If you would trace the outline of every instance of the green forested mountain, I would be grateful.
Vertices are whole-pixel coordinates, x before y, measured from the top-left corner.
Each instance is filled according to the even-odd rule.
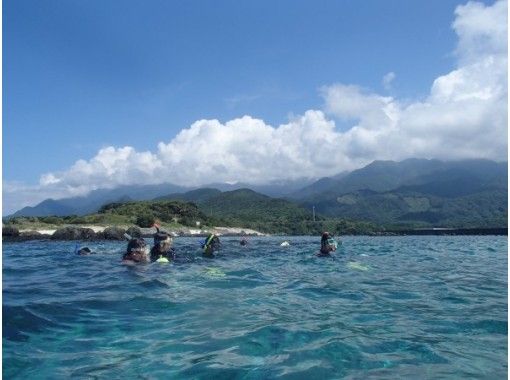
[[[347,219],[368,221],[386,226],[405,227],[501,227],[507,225],[507,190],[496,190],[484,191],[456,197],[440,197],[434,195],[401,190],[385,192],[376,192],[369,190],[361,190],[339,196],[326,197],[318,199],[313,203],[319,213],[328,217],[341,217]]]
[[[142,227],[150,227],[155,219],[167,223],[177,223],[185,225],[194,226],[197,221],[203,224],[210,224],[211,220],[205,214],[201,212],[197,205],[193,203],[180,201],[134,201],[136,202],[117,203],[113,203],[105,205],[98,211],[98,214],[107,215],[114,215],[123,216],[129,219],[132,223],[136,223]]]
[[[301,198],[301,203],[307,207],[315,206],[318,212],[329,217],[368,221],[388,226],[411,227],[499,227],[507,225],[507,163],[498,163],[486,160],[469,160],[454,162],[444,162],[436,160],[421,160],[413,159],[400,162],[375,162],[338,180],[325,191]]]
[[[446,186],[450,188],[462,186],[462,181],[466,181],[483,186],[488,183],[497,183],[505,188],[508,168],[507,162],[499,163],[488,160],[468,160],[444,162],[437,160],[415,159],[408,159],[400,162],[388,161],[375,161],[368,165],[336,179],[332,178],[321,184],[322,179],[292,194],[292,199],[308,200],[326,197],[332,195],[341,195],[360,190],[371,190],[379,192],[390,191],[405,186],[411,186],[424,185],[436,182],[441,186]]]
[[[178,192],[181,188],[165,185],[125,188],[114,191],[96,191],[87,199],[48,200],[31,209],[29,215],[48,215],[57,210],[53,215],[81,214],[75,212],[76,207],[95,207],[89,214],[99,210],[98,201],[105,200],[117,202],[105,206],[93,217],[89,215],[86,220],[106,220],[110,217],[149,219],[153,216],[164,221],[172,220],[192,226],[197,221],[204,223],[253,228],[266,232],[303,233],[320,229],[328,225],[332,229],[350,221],[350,228],[367,229],[360,223],[374,223],[381,226],[403,228],[426,227],[503,227],[507,225],[507,177],[508,165],[487,160],[469,160],[450,162],[435,160],[410,159],[401,162],[377,161],[361,169],[331,177],[323,178],[284,199],[270,197],[248,189],[240,189],[224,192],[214,188],[201,188],[186,192]],[[154,201],[132,202],[126,192],[135,197],[159,196]],[[312,206],[316,211],[316,221],[313,223]],[[185,202],[193,202],[194,206],[174,206],[190,204]],[[165,189],[178,191],[163,193]]]
[[[193,190],[183,193],[175,193],[155,198],[154,200],[180,200],[197,203],[198,204],[203,202],[207,200],[212,197],[216,196],[222,193],[220,190],[213,188],[202,188]]]
[[[249,189],[242,189],[222,192],[216,189],[205,188],[178,194],[172,194],[155,199],[156,203],[164,199],[169,201],[182,200],[193,202],[198,205],[198,209],[202,212],[207,223],[226,226],[251,228],[268,233],[297,234],[317,234],[325,230],[335,231],[339,233],[366,233],[376,231],[378,227],[370,223],[345,220],[341,218],[326,218],[318,214],[313,218],[312,208],[304,207],[298,203],[283,199],[274,198],[261,194]]]
[[[206,215],[220,219],[226,224],[232,226],[241,226],[260,230],[266,232],[299,233],[299,231],[305,231],[305,223],[312,221],[312,213],[311,209],[306,209],[292,202],[286,200],[273,198],[260,194],[248,189],[242,189],[233,191],[224,192],[199,203],[199,207]]]

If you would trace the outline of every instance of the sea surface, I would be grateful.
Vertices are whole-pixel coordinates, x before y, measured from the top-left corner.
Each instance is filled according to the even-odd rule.
[[[170,264],[157,263],[132,267],[121,265],[120,257],[127,244],[123,242],[86,243],[97,255],[74,256],[75,242],[3,243],[3,378],[12,379],[340,379],[507,379],[507,237],[421,236],[416,237],[345,237],[334,258],[315,257],[321,237],[272,237],[250,238],[247,247],[240,246],[238,238],[222,238],[222,248],[216,259],[201,258],[199,238],[176,238],[177,262]],[[284,239],[290,242],[289,248],[279,246]]]

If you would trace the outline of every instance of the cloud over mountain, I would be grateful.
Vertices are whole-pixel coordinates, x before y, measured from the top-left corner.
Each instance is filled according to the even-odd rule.
[[[458,37],[458,43],[454,53],[457,63],[454,70],[435,79],[427,95],[416,101],[409,101],[381,95],[353,84],[338,83],[323,87],[320,92],[324,99],[324,107],[320,110],[310,110],[282,125],[272,126],[257,118],[246,116],[225,122],[214,120],[199,120],[180,132],[170,142],[160,142],[154,152],[138,152],[132,147],[107,147],[102,149],[91,159],[78,161],[66,171],[43,174],[38,185],[34,187],[13,183],[4,184],[4,202],[15,208],[47,198],[84,194],[93,189],[114,187],[120,185],[172,182],[184,185],[197,185],[215,182],[237,181],[259,183],[281,178],[319,177],[357,168],[376,159],[389,159],[398,160],[410,157],[450,159],[474,158],[507,159],[507,2],[501,0],[489,6],[474,1],[456,8],[452,27]],[[335,120],[351,123],[351,127],[343,132],[336,129]],[[389,85],[395,74],[383,80]]]

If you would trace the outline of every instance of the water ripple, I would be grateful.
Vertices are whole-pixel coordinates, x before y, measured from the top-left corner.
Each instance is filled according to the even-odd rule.
[[[198,239],[184,238],[174,239],[179,259],[170,265],[153,264],[128,267],[119,264],[124,242],[90,243],[89,247],[99,254],[88,257],[73,256],[75,242],[30,242],[19,244],[4,243],[3,262],[3,371],[5,378],[105,378],[280,379],[323,378],[376,379],[413,378],[504,378],[507,374],[507,237],[347,237],[334,260],[315,257],[319,239],[307,237],[282,237],[278,238],[251,238],[247,247],[241,247],[237,238],[224,238],[222,249],[215,260],[201,258]],[[278,245],[283,240],[291,241],[291,246],[284,249]]]

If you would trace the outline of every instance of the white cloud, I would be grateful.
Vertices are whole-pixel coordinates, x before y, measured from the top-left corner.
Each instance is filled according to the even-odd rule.
[[[398,100],[365,91],[357,87],[340,84],[330,86],[323,89],[326,110],[338,118],[355,118],[358,122],[344,136],[350,140],[351,157],[360,153],[366,157],[400,159],[408,157],[430,157],[447,159],[482,158],[505,160],[507,156],[507,40],[506,1],[499,1],[490,6],[472,2],[456,8],[456,18],[452,26],[459,38],[457,50],[458,66],[451,72],[436,79],[431,86],[430,94],[421,101],[408,104]]]
[[[474,61],[478,61],[480,56],[495,55],[507,55],[507,13],[507,1],[500,0],[495,2],[492,6],[487,6],[479,2],[469,1],[466,5],[458,6],[455,11],[456,17],[452,25],[459,38],[458,46],[456,52],[462,65]]]
[[[383,86],[386,90],[390,90],[391,89],[393,80],[396,78],[396,74],[394,72],[390,72],[385,75],[384,76],[382,81],[383,85]]]
[[[120,185],[171,182],[184,185],[199,185],[214,182],[242,182],[260,183],[281,178],[319,177],[357,168],[376,159],[403,159],[409,157],[453,159],[481,157],[502,160],[507,158],[507,1],[498,1],[490,7],[473,1],[457,8],[452,26],[458,37],[458,45],[456,50],[457,66],[453,71],[437,78],[431,85],[430,93],[420,101],[411,103],[374,93],[355,85],[338,84],[322,87],[321,92],[325,102],[324,110],[310,110],[282,125],[274,127],[259,119],[247,116],[222,123],[217,120],[200,120],[183,130],[169,142],[159,142],[156,152],[138,152],[132,147],[106,147],[90,160],[79,160],[67,171],[43,174],[38,186],[32,187],[14,183],[4,183],[4,207],[12,211],[27,203],[34,204],[50,196],[54,198],[84,194],[93,189],[114,187]],[[335,119],[353,123],[351,127],[342,133],[335,126]],[[396,74],[388,72],[382,82],[389,87]]]

